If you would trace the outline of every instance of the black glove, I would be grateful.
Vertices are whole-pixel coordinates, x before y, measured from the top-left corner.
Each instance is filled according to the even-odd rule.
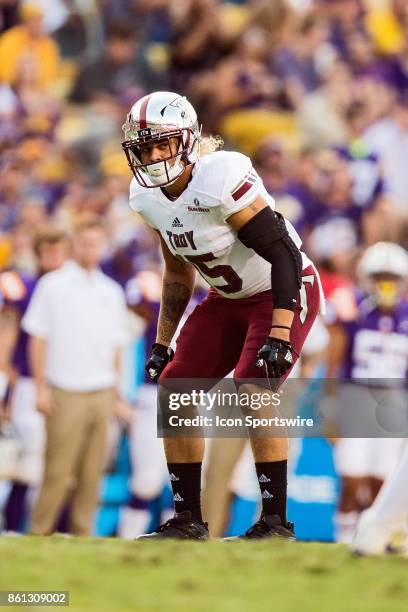
[[[268,336],[264,344],[258,352],[256,366],[261,368],[266,366],[269,379],[280,379],[292,366],[294,361],[292,352],[299,356],[292,346],[290,342]]]
[[[174,352],[171,348],[158,343],[153,343],[150,355],[145,365],[145,369],[148,375],[151,380],[157,382],[160,375],[166,366],[173,358]]]

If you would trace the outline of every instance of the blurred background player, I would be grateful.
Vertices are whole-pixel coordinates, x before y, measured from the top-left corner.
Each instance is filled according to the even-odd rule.
[[[157,438],[157,394],[155,386],[144,371],[144,381],[138,389],[136,403],[133,409],[129,429],[129,440],[132,475],[130,485],[131,497],[127,505],[123,507],[121,511],[118,535],[126,539],[133,539],[148,529],[152,522],[151,503],[159,497],[168,478],[163,447],[161,440]],[[158,315],[160,306],[161,286],[161,275],[159,269],[150,269],[136,274],[125,284],[125,291],[128,307],[142,319],[144,324],[143,345],[146,353],[156,337]],[[163,513],[162,519],[167,520],[168,516]]]
[[[122,508],[118,533],[121,538],[133,539],[142,534],[152,525],[152,504],[161,494],[165,485],[169,486],[169,479],[162,441],[157,435],[157,387],[144,370],[144,381],[138,389],[129,429],[130,452],[132,475],[130,484],[131,498],[126,506]],[[125,291],[128,307],[144,321],[145,328],[143,338],[144,351],[147,359],[150,353],[150,349],[156,338],[161,295],[161,270],[153,268],[140,272],[126,283]],[[187,317],[208,292],[197,286],[184,316],[180,323],[181,329]],[[165,504],[161,511],[161,521],[165,522],[173,513],[173,506]]]
[[[358,310],[356,319],[347,323],[343,322],[344,348],[343,376],[346,381],[352,381],[353,385],[344,385],[340,392],[341,419],[347,419],[353,424],[353,412],[357,428],[359,412],[364,425],[368,395],[366,390],[373,389],[373,398],[381,396],[381,389],[397,390],[402,395],[401,400],[407,399],[404,391],[408,366],[408,303],[404,296],[408,271],[408,253],[399,245],[384,242],[375,244],[367,249],[359,262],[358,271],[362,293],[358,300]],[[392,437],[355,437],[351,428],[348,437],[341,438],[335,445],[336,464],[341,477],[341,493],[338,511],[338,540],[349,542],[353,533],[359,512],[372,504],[384,480],[394,469],[401,451],[403,440],[397,437],[397,433]],[[384,409],[391,416],[391,395]],[[368,436],[370,426],[367,419],[366,429]],[[387,414],[383,420],[387,423]]]
[[[44,464],[45,436],[44,416],[36,408],[36,393],[28,356],[28,334],[20,328],[20,322],[26,311],[38,280],[46,274],[61,267],[67,255],[67,240],[63,231],[49,224],[38,231],[34,239],[34,248],[38,264],[38,277],[30,277],[12,270],[0,274],[0,288],[3,298],[3,308],[0,314],[2,320],[0,330],[1,369],[8,373],[10,383],[7,415],[10,419],[22,444],[22,450],[17,467],[17,472],[4,511],[4,526],[7,531],[18,532],[25,529],[28,516],[28,503],[27,494],[30,487],[34,489],[41,484]]]

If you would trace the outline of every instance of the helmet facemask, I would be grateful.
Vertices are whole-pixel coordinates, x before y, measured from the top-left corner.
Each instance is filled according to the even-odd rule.
[[[377,273],[370,276],[370,291],[378,307],[384,310],[392,310],[398,303],[402,297],[405,283],[403,278],[394,274],[386,273]]]
[[[173,126],[159,126],[142,129],[133,129],[139,127],[128,120],[123,127],[126,139],[122,144],[129,165],[138,183],[142,186],[148,188],[164,187],[171,184],[180,177],[187,165],[198,160],[200,140],[198,126],[194,129],[188,128],[177,128]],[[140,148],[144,145],[166,143],[170,154],[159,161],[147,163],[142,163]],[[177,151],[174,151],[174,145],[170,140],[177,137],[178,141]]]

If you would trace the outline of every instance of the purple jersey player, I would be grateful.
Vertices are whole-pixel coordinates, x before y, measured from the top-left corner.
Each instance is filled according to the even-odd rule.
[[[46,226],[37,233],[34,242],[34,249],[37,256],[39,273],[37,278],[30,278],[13,271],[3,272],[0,276],[0,285],[2,308],[0,315],[2,322],[0,329],[0,366],[10,382],[8,407],[3,409],[10,417],[22,444],[23,450],[19,460],[14,481],[5,509],[5,526],[7,531],[19,531],[24,529],[28,486],[39,486],[42,477],[45,436],[44,417],[36,409],[36,396],[28,359],[28,336],[20,327],[20,321],[26,310],[38,279],[44,274],[60,267],[64,262],[66,255],[66,237],[60,230],[51,226]]]
[[[377,385],[379,380],[384,385],[395,385],[404,386],[408,367],[408,303],[405,299],[396,304],[394,308],[385,311],[378,306],[371,295],[360,301],[357,320],[349,323],[345,326],[348,344],[344,368],[344,378],[353,379],[357,383],[369,384],[368,379],[375,379]],[[389,281],[384,281],[387,285]]]
[[[408,302],[403,298],[408,270],[408,253],[397,244],[382,242],[368,248],[360,261],[359,270],[363,290],[367,293],[360,301],[357,318],[352,322],[344,323],[345,341],[344,377],[353,383],[343,384],[341,392],[341,417],[350,423],[358,422],[367,428],[367,434],[373,437],[355,438],[351,429],[349,437],[341,438],[335,448],[336,465],[341,477],[341,493],[337,518],[338,540],[350,543],[360,510],[371,506],[384,480],[396,465],[405,440],[389,435],[391,430],[387,425],[395,415],[394,407],[397,397],[399,405],[406,405],[406,380],[408,368]],[[378,429],[376,437],[369,425],[369,420],[374,412]]]

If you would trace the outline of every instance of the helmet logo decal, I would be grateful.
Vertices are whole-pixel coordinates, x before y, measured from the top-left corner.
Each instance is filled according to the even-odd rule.
[[[183,98],[179,96],[173,100],[169,103],[164,106],[160,111],[161,116],[163,117],[166,110],[169,106],[175,107],[176,108],[180,107],[183,99]],[[180,114],[183,118],[185,117],[185,113],[184,111]]]

